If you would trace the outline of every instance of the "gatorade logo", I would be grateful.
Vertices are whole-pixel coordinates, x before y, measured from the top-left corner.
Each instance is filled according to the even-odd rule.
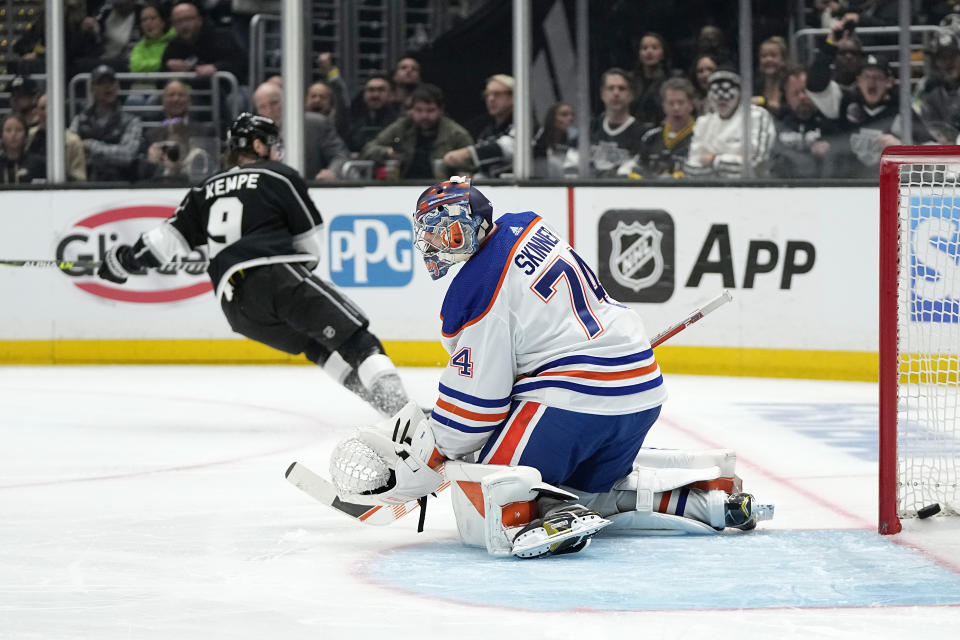
[[[960,198],[934,195],[930,196],[914,196],[910,198],[910,233],[908,249],[910,281],[910,319],[915,322],[960,323]]]
[[[329,227],[330,272],[331,278],[336,285],[344,287],[402,287],[411,282],[413,275],[413,227],[409,216],[397,214],[387,215],[345,215],[334,218]]]
[[[179,301],[207,294],[212,290],[212,285],[206,274],[206,260],[201,252],[193,252],[179,261],[188,265],[145,270],[141,273],[132,274],[125,284],[119,285],[96,277],[96,267],[81,267],[64,271],[78,289],[97,297],[124,302],[153,304]],[[56,259],[63,261],[101,261],[114,243],[133,245],[142,233],[155,227],[175,212],[175,206],[137,205],[110,209],[93,214],[73,224],[59,240],[56,249]]]

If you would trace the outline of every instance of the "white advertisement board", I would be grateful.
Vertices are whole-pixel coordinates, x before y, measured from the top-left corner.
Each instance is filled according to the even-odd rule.
[[[0,290],[13,312],[0,315],[0,340],[101,339],[203,339],[235,337],[222,315],[202,266],[203,254],[198,252],[186,258],[197,261],[195,266],[134,275],[122,286],[103,281],[87,269],[0,268]],[[411,215],[421,189],[409,187],[312,189],[311,194],[325,220],[324,254],[318,273],[344,290],[370,316],[372,329],[382,340],[401,341],[439,340],[439,309],[448,280],[432,281],[412,246],[413,234]],[[158,190],[4,191],[0,211],[0,259],[30,259],[99,260],[106,249],[118,242],[132,244],[139,235],[172,214],[186,190],[180,189]],[[488,187],[485,192],[500,212],[534,209],[564,233],[567,229],[567,190],[555,188]]]
[[[876,351],[878,336],[878,190],[867,188],[576,188],[575,193],[575,241],[578,252],[596,266],[601,282],[613,297],[632,306],[642,314],[649,332],[657,332],[725,289],[730,290],[735,300],[694,329],[679,334],[670,344],[805,350]]]
[[[727,288],[735,300],[695,327],[678,335],[657,353],[683,370],[740,373],[774,371],[779,361],[782,375],[829,375],[863,377],[874,371],[877,342],[878,202],[875,188],[804,188],[558,187],[483,187],[498,213],[533,210],[573,241],[576,250],[594,267],[609,295],[636,308],[652,335]],[[8,311],[0,316],[0,361],[44,362],[44,343],[63,347],[50,361],[89,361],[111,341],[114,353],[98,361],[136,361],[140,354],[163,354],[180,344],[179,361],[189,361],[201,341],[211,341],[205,361],[231,361],[237,354],[216,341],[240,338],[227,326],[203,269],[203,253],[187,255],[187,267],[134,275],[123,287],[98,279],[91,270],[0,267],[0,290]],[[317,188],[310,191],[325,220],[324,254],[318,272],[343,290],[370,316],[372,330],[393,349],[400,363],[432,363],[444,357],[438,345],[440,304],[450,277],[432,282],[413,248],[411,213],[421,189],[414,187]],[[0,194],[0,259],[99,259],[114,242],[133,243],[140,234],[172,214],[185,189],[139,190],[8,191]],[[82,348],[65,357],[69,341],[82,341]],[[749,366],[724,367],[729,362],[751,360]]]

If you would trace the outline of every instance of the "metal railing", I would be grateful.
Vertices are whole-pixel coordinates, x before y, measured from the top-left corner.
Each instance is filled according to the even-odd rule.
[[[281,28],[281,16],[277,14],[255,14],[251,20],[249,28],[250,35],[249,66],[249,87],[253,90],[269,76],[282,74],[281,64],[282,60],[281,49],[282,45]]]
[[[887,58],[895,74],[899,67],[898,55],[900,26],[886,26],[884,27],[858,27],[855,32],[862,44],[864,53],[882,54]],[[826,38],[830,31],[822,28],[805,28],[797,31],[790,36],[791,51],[796,51],[796,61],[807,66],[812,63],[815,55],[817,42]],[[910,35],[910,53],[925,52],[934,37],[941,31],[940,27],[928,25],[913,25],[909,27]],[[911,60],[911,74],[914,82],[918,82],[920,76],[929,71],[927,56]]]
[[[163,89],[161,85],[170,80],[183,80],[192,86],[192,81],[200,80],[202,85],[209,81],[209,88],[192,88],[190,113],[199,120],[212,122],[218,131],[223,131],[221,106],[225,96],[220,94],[224,83],[230,87],[224,94],[237,94],[238,84],[236,77],[230,72],[219,71],[208,77],[200,77],[196,73],[170,72],[144,73],[117,73],[116,77],[121,86],[120,95],[121,111],[137,114],[161,114],[160,103]],[[91,77],[91,73],[79,73],[70,79],[67,95],[68,123],[81,111],[89,100]],[[154,104],[139,105],[126,103],[126,97],[137,94],[143,94],[156,99]],[[77,89],[84,87],[84,96],[81,96]],[[148,127],[153,124],[147,119],[143,124]]]

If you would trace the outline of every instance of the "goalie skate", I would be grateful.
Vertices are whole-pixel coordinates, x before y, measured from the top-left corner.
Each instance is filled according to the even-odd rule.
[[[724,506],[724,512],[725,526],[740,529],[746,531],[756,528],[757,522],[772,519],[774,514],[774,505],[764,505],[756,504],[753,495],[746,493],[735,493],[728,496]]]
[[[587,509],[579,505],[564,508],[543,519],[537,519],[531,522],[516,535],[513,541],[512,554],[521,558],[534,558],[578,552],[587,547],[592,537],[612,521],[602,518],[599,513]]]

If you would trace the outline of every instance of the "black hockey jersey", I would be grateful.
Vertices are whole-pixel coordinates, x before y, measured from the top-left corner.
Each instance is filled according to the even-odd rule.
[[[134,254],[140,263],[149,266],[160,266],[196,247],[206,245],[209,259],[208,273],[220,298],[231,275],[241,269],[272,263],[316,262],[319,255],[322,218],[309,196],[305,183],[292,168],[274,161],[258,161],[211,176],[187,193],[173,216],[158,227],[143,234],[134,247]]]

